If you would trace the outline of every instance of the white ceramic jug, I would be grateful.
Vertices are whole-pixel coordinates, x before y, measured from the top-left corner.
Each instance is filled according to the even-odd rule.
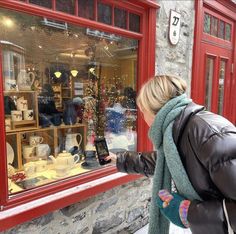
[[[79,133],[68,133],[66,136],[65,146],[65,150],[68,152],[70,152],[71,148],[72,150],[74,146],[75,148],[75,146],[79,148],[77,149],[80,149],[80,147],[82,140],[82,135]]]
[[[31,87],[35,79],[35,74],[32,72],[28,72],[27,74],[26,70],[21,69],[17,77],[17,83],[19,90],[31,90]]]

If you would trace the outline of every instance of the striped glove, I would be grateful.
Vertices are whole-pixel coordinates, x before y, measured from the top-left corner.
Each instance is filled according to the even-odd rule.
[[[171,222],[180,227],[185,228],[189,228],[189,224],[187,220],[188,209],[191,202],[180,195],[176,193],[170,193],[166,190],[164,189],[159,191],[157,200],[157,204],[160,209],[162,214]]]

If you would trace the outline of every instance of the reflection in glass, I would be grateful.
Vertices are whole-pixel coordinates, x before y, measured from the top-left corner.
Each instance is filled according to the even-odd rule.
[[[211,21],[211,16],[210,15],[205,13],[204,16],[204,32],[210,34],[210,30],[211,24],[210,25]]]
[[[105,137],[109,148],[114,151],[127,150],[136,150],[137,142],[136,124],[137,112],[135,100],[136,96],[136,79],[138,41],[96,30],[90,30],[77,26],[68,24],[68,27],[61,27],[67,22],[57,22],[49,24],[42,23],[44,18],[1,9],[0,14],[0,21],[7,16],[13,22],[12,27],[4,26],[0,32],[3,68],[2,79],[4,90],[5,123],[8,167],[9,189],[9,195],[28,189],[50,183],[68,177],[84,173],[101,168],[97,160],[94,144],[95,137]],[[78,73],[72,73],[75,69]],[[59,71],[61,76],[56,75]]]
[[[222,39],[224,39],[225,31],[225,23],[224,22],[220,20],[219,31],[218,37]]]
[[[128,11],[117,8],[115,8],[115,12],[114,10],[115,16],[115,26],[122,28],[127,28],[127,23],[126,25],[127,19],[127,12]]]
[[[52,0],[43,0],[45,1],[39,0],[29,0],[29,3],[35,4],[40,6],[48,8],[52,8]]]
[[[112,7],[110,5],[104,4],[99,2],[98,5],[98,20],[99,22],[111,25],[112,19]]]
[[[68,1],[60,0],[56,0],[56,10],[64,12],[70,14],[74,14],[75,10],[75,0],[66,0]]]
[[[206,64],[205,82],[205,105],[206,109],[210,111],[211,109],[212,92],[212,87],[214,71],[214,59],[209,57],[207,57]]]
[[[78,16],[92,20],[94,20],[94,0],[78,0]]]
[[[132,13],[129,13],[129,30],[136,32],[140,32],[140,16]]]
[[[222,60],[220,62],[219,82],[219,86],[218,97],[218,114],[222,115],[223,114],[224,100],[224,85],[226,70],[226,61]]]
[[[216,36],[217,38],[218,24],[218,19],[216,17],[212,16],[212,21],[211,30],[211,34],[212,36]]]
[[[231,41],[231,25],[226,23],[225,26],[225,40]]]

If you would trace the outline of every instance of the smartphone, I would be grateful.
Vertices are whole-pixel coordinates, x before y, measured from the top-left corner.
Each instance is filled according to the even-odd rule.
[[[104,158],[108,156],[109,156],[109,151],[107,146],[106,139],[104,138],[97,138],[99,139],[95,139],[94,143],[95,143],[96,150],[98,157],[99,163],[100,165],[104,165],[110,163],[111,161],[112,160],[107,160],[107,162]]]

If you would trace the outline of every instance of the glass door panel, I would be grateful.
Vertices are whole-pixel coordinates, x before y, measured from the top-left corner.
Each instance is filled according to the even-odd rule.
[[[227,61],[222,59],[220,61],[219,79],[218,94],[218,114],[223,115],[224,99],[224,91],[225,83],[226,69]]]
[[[212,88],[214,73],[214,67],[215,59],[212,57],[207,56],[206,60],[206,64],[205,81],[205,106],[207,110],[211,110],[212,92]]]

